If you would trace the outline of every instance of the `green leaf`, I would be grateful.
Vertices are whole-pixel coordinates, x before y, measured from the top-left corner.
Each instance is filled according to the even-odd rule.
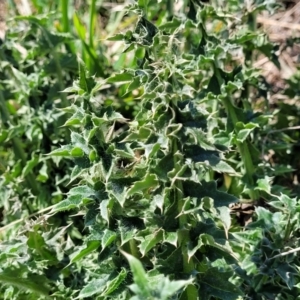
[[[110,275],[108,274],[103,274],[101,277],[101,278],[91,280],[80,292],[79,296],[75,299],[81,299],[93,296],[93,295],[102,293],[102,292],[106,287],[107,282],[109,281]]]
[[[78,69],[78,64],[76,55],[75,55],[71,53],[60,53],[60,54],[57,60],[55,59],[51,59],[44,67],[44,71],[46,74],[53,75],[57,74],[57,66],[58,64],[62,66],[63,66],[64,70],[69,72],[76,73]],[[74,87],[70,87],[63,90],[63,92],[76,92],[79,90],[74,89]]]
[[[84,41],[86,36],[86,29],[84,25],[81,21],[76,11],[75,12],[73,15],[73,22],[78,35],[80,38],[80,39]]]
[[[162,300],[166,300],[170,299],[170,297],[175,295],[179,290],[193,283],[193,278],[188,280],[178,280],[170,281],[168,277],[163,277],[153,289],[155,289],[157,295],[159,295],[158,299]]]
[[[99,207],[98,203],[96,203],[89,206],[88,205],[88,210],[85,216],[85,218],[84,222],[85,226],[91,226],[95,224],[97,215],[99,214],[98,205]]]
[[[161,145],[157,143],[155,144],[151,144],[145,145],[145,154],[144,154],[147,160],[151,159],[159,150],[161,147]]]
[[[109,223],[109,211],[112,207],[113,205],[113,201],[111,200],[102,200],[100,204],[100,214],[103,219],[108,223]]]
[[[52,156],[61,156],[66,157],[70,156],[70,151],[72,150],[72,146],[70,145],[65,145],[58,149],[56,149],[54,150],[47,155]]]
[[[237,124],[236,122],[236,129],[238,130],[237,137],[237,141],[242,142],[244,142],[250,134],[255,128],[259,127],[259,125],[254,123],[250,123],[244,124],[242,122],[238,122]]]
[[[254,39],[256,37],[257,33],[251,32],[242,32],[242,34],[240,35],[235,36],[231,41],[231,39],[227,40],[231,43],[243,44],[248,41],[250,41]]]
[[[228,164],[225,161],[221,160],[215,165],[211,165],[212,169],[217,172],[221,173],[225,173],[232,174],[238,177],[239,176],[237,172]]]
[[[217,151],[206,150],[198,146],[194,145],[188,145],[190,146],[186,146],[185,151],[186,156],[190,158],[195,162],[200,162],[202,163],[209,162],[209,166],[215,171],[219,172],[232,174],[236,174],[235,170],[229,165],[225,162],[221,160],[219,152]]]
[[[98,193],[89,187],[84,185],[84,186],[75,187],[69,191],[67,199],[64,200],[57,204],[52,208],[52,212],[55,212],[67,210],[78,208],[84,203],[84,200],[89,199],[87,200],[92,200],[98,197]]]
[[[258,179],[257,182],[257,187],[256,185],[255,189],[264,191],[269,194],[271,193],[271,184],[272,178],[268,177],[264,177],[266,178]]]
[[[142,8],[147,8],[148,6],[148,1],[150,0],[138,0],[137,2],[139,7]]]
[[[290,265],[287,263],[280,263],[276,266],[278,267],[275,269],[278,274],[290,289],[291,289],[294,287],[296,280],[296,278],[295,278],[298,274],[298,272],[295,267]]]
[[[230,210],[228,207],[220,207],[218,208],[219,214],[219,216],[222,223],[225,231],[226,237],[228,240],[228,233],[231,225],[231,221]]]
[[[22,171],[22,176],[24,177],[28,175],[39,162],[39,157],[35,155],[33,155],[32,159],[26,162],[26,164]]]
[[[143,240],[139,246],[140,251],[143,257],[145,254],[155,246],[155,245],[163,240],[163,231],[164,230],[160,229],[159,230],[152,234],[143,237]]]
[[[148,278],[144,269],[140,261],[131,255],[121,251],[121,253],[125,256],[128,261],[133,275],[133,279],[135,283],[137,288],[136,287],[132,285],[128,287],[134,291],[134,292],[138,292],[141,295],[146,299],[151,297],[151,287],[150,289]]]
[[[63,110],[69,113],[73,113],[73,114],[66,122],[63,126],[69,126],[81,124],[86,114],[85,113],[83,109],[77,107],[73,105]]]
[[[121,245],[123,245],[127,243],[129,241],[133,239],[138,231],[137,228],[130,228],[123,226],[120,220],[118,223],[118,227],[120,231],[121,237]]]
[[[108,38],[107,39],[107,40],[112,41],[123,41],[125,39],[125,35],[120,33],[117,34]]]
[[[133,159],[135,158],[135,154],[133,150],[131,149],[129,144],[127,143],[125,144],[119,146],[121,147],[116,148],[114,151],[119,157]]]
[[[9,134],[8,131],[9,130],[1,129],[0,132],[0,143],[2,143],[7,139]]]
[[[113,196],[121,205],[122,206],[124,205],[126,198],[126,192],[131,184],[132,184],[133,180],[132,178],[120,178],[116,179],[112,179],[108,182],[107,186],[107,190],[110,196]]]
[[[126,94],[134,90],[138,89],[141,85],[142,84],[140,79],[139,77],[135,77],[128,86],[126,90]]]
[[[158,27],[160,28],[158,29],[163,30],[171,30],[171,32],[172,32],[178,28],[181,24],[181,20],[178,18],[177,18],[174,16],[171,21],[167,22],[166,22]]]
[[[242,296],[242,292],[238,289],[236,285],[232,284],[228,279],[232,276],[232,272],[223,272],[216,268],[210,268],[202,275],[201,275],[199,280],[200,286],[200,293],[199,295],[201,300],[209,299],[212,297],[216,297],[223,300],[236,300],[240,296]]]
[[[156,187],[158,182],[156,175],[152,174],[147,174],[144,180],[135,182],[133,186],[128,190],[127,195],[130,196],[137,193],[140,193],[146,189],[148,189]]]
[[[69,184],[78,178],[78,177],[83,176],[84,172],[85,174],[85,169],[83,169],[77,165],[76,164],[72,170],[70,178],[70,180]]]
[[[102,296],[106,296],[111,294],[112,293],[123,283],[127,276],[127,273],[125,269],[123,268],[122,268],[119,274],[113,280],[109,281],[105,290],[101,295]]]
[[[37,180],[43,183],[44,183],[49,179],[48,172],[48,167],[46,163],[47,162],[43,162],[43,164],[41,168],[39,169],[39,173],[37,177]]]
[[[236,258],[234,254],[228,241],[224,238],[213,238],[215,237],[209,234],[204,233],[199,235],[198,242],[197,246],[193,248],[188,250],[188,254],[189,258],[193,257],[198,250],[202,248],[201,247],[209,245],[218,249],[225,253],[230,254],[233,258],[237,259]]]
[[[76,208],[80,208],[79,207],[82,203],[83,198],[79,195],[74,195],[70,196],[66,199],[57,204],[52,208],[52,212],[56,212],[68,210]]]
[[[69,265],[78,261],[82,259],[83,258],[96,250],[97,250],[101,243],[99,242],[101,241],[88,241],[86,245],[81,249],[71,254],[70,257],[71,258],[70,261]]]
[[[120,74],[116,74],[108,78],[107,81],[109,83],[116,83],[120,82],[124,83],[125,82],[129,82],[133,79],[133,75],[129,73],[122,73]]]
[[[44,50],[49,51],[50,47],[54,47],[53,48],[58,46],[61,44],[70,42],[74,40],[74,38],[70,33],[64,32],[50,31],[43,27],[44,33],[40,42],[44,48]]]
[[[82,90],[83,91],[87,93],[90,93],[95,85],[96,85],[95,81],[92,77],[88,76],[88,72],[84,63],[80,58],[78,58],[79,70],[79,83],[78,81],[79,86]]]
[[[89,155],[89,159],[92,163],[93,162],[97,161],[98,158],[97,153],[94,149],[90,151]]]
[[[171,244],[175,246],[176,247],[177,247],[178,239],[178,233],[176,232],[164,232],[164,242],[170,243]]]
[[[70,153],[72,157],[83,157],[84,155],[84,150],[83,152],[82,148],[76,147],[72,149]]]
[[[103,229],[104,228],[100,227],[97,223],[91,227],[90,232],[91,232],[90,235],[86,238],[86,242],[93,241],[99,241],[101,242],[103,235]]]
[[[117,234],[115,232],[108,229],[105,229],[103,233],[103,235],[101,241],[102,251],[108,246],[117,238]]]
[[[168,173],[173,170],[174,166],[174,160],[172,155],[171,154],[167,154],[169,155],[164,156],[155,167],[153,171],[157,174],[160,180],[165,182],[169,180]]]
[[[80,195],[80,196],[85,198],[94,197],[98,197],[98,193],[93,189],[86,185],[81,185],[83,186],[78,186],[71,189],[68,194],[71,195]]]
[[[0,282],[9,286],[13,286],[19,288],[19,289],[23,289],[31,293],[35,293],[45,297],[48,299],[52,299],[49,296],[50,289],[49,288],[46,284],[48,279],[44,276],[38,275],[29,275],[28,278],[23,278],[18,275],[17,270],[12,271],[3,270],[0,274]]]
[[[84,138],[82,134],[79,134],[75,132],[72,132],[71,134],[71,138],[72,144],[78,148],[81,148],[84,153],[89,154],[90,150],[87,145],[87,143]]]
[[[267,229],[273,227],[273,213],[263,207],[260,206],[256,208],[256,212],[258,220],[262,220],[266,227],[265,229]]]
[[[201,200],[201,199],[205,197],[209,197],[213,199],[214,201],[215,207],[220,207],[225,206],[238,201],[238,199],[232,195],[231,195],[227,193],[218,191],[217,189],[217,185],[215,181],[197,183],[193,181],[183,181],[184,192],[186,196],[195,197]]]

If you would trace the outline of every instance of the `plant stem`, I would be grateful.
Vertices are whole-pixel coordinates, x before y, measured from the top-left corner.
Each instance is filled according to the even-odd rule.
[[[179,218],[179,235],[178,239],[181,246],[183,263],[183,271],[186,275],[191,274],[194,269],[195,269],[193,259],[188,257],[188,246],[190,239],[189,230],[187,229],[188,221],[186,214],[182,214]],[[177,209],[179,215],[182,212],[183,206],[183,186],[181,180],[176,180],[174,187],[174,200],[177,205]],[[193,285],[189,285],[182,294],[181,299],[188,300],[192,300],[197,299],[198,295],[197,288]],[[172,137],[170,139],[171,147],[174,159],[174,166],[178,165],[180,162],[178,158],[175,154],[178,150],[178,146],[176,138]]]
[[[141,256],[137,246],[136,243],[137,242],[133,239],[132,238],[129,242],[130,252],[130,254],[137,258],[138,259],[140,259]]]
[[[169,13],[169,14],[170,19],[173,15],[174,11],[174,0],[168,0],[167,3],[167,9]]]
[[[95,15],[96,9],[96,2],[95,0],[91,0],[90,8],[89,13],[89,43],[88,48],[94,50],[94,42],[95,24],[95,19],[96,13]],[[93,72],[95,70],[92,70],[93,65],[92,65],[90,57],[87,60],[87,64],[88,70]]]
[[[241,142],[237,141],[237,146],[243,162],[245,170],[245,174],[247,181],[247,182],[251,187],[250,191],[249,193],[252,200],[257,200],[259,196],[259,195],[258,191],[251,189],[254,185],[254,181],[253,177],[255,172],[255,168],[253,163],[248,144],[249,142],[246,140],[245,142]],[[220,97],[227,112],[228,116],[229,120],[230,119],[234,126],[234,130],[236,131],[236,129],[235,125],[240,121],[236,113],[234,105],[232,104],[230,99],[228,95],[224,97]],[[214,66],[214,71],[218,80],[220,86],[220,88],[223,83],[219,70],[215,67]]]
[[[276,255],[270,258],[269,260],[275,259],[276,258],[285,256],[290,254],[295,253],[300,251],[300,247],[296,248],[282,253]]]
[[[68,0],[61,0],[60,3],[61,1],[61,6],[62,20],[62,24],[63,32],[69,32],[70,30],[69,26],[68,9]]]
[[[33,217],[36,217],[37,215],[48,211],[55,207],[56,204],[55,204],[53,205],[52,205],[39,211],[25,217],[23,217],[20,219],[14,221],[2,227],[0,227],[0,233],[3,232],[4,232],[11,227],[19,223],[21,223]]]
[[[94,40],[95,26],[96,8],[96,1],[94,0],[92,0],[90,5],[89,20],[89,45],[93,50],[94,46]]]

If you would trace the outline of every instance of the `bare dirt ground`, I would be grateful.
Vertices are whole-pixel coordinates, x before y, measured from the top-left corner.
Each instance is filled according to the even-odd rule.
[[[255,67],[260,68],[263,72],[265,78],[272,87],[271,100],[272,103],[276,103],[276,101],[287,101],[286,97],[280,92],[285,89],[286,85],[285,80],[291,77],[300,67],[300,0],[295,0],[293,1],[282,1],[282,7],[273,15],[269,15],[265,13],[258,16],[257,21],[258,23],[268,35],[271,42],[279,45],[279,49],[276,54],[278,55],[281,68],[279,69],[265,57],[260,57],[255,63]]]

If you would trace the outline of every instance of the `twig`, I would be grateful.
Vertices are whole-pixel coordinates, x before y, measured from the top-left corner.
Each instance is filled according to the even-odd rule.
[[[297,130],[300,129],[300,126],[290,126],[292,127],[281,128],[283,129],[272,130],[267,133],[267,135],[274,133],[285,131],[293,130]]]
[[[299,30],[300,32],[300,24],[288,23],[289,22],[276,21],[271,19],[267,19],[260,16],[257,17],[257,22],[262,24],[264,25],[268,25],[280,27],[296,30]]]
[[[268,260],[276,259],[275,258],[284,256],[300,251],[300,247],[293,249],[286,252],[285,252],[278,254]]]
[[[53,206],[50,206],[37,212],[32,214],[28,216],[12,222],[7,225],[4,226],[0,228],[0,232],[2,232],[9,228],[10,227],[17,224],[22,222],[37,215],[41,213],[43,213],[53,208],[56,205],[51,205]]]

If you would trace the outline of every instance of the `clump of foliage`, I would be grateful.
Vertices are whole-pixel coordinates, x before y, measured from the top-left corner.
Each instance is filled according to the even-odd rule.
[[[61,93],[78,75],[78,66],[76,52],[80,43],[76,37],[76,30],[59,28],[52,28],[57,16],[47,10],[48,5],[43,5],[38,1],[32,7],[40,15],[28,16],[18,16],[7,20],[6,38],[0,41],[0,79],[1,83],[0,98],[0,175],[1,223],[4,227],[0,229],[1,240],[6,241],[1,244],[1,271],[0,282],[6,285],[0,289],[5,299],[27,299],[33,291],[32,299],[36,299],[38,294],[47,295],[54,290],[59,290],[58,286],[50,288],[48,284],[49,278],[55,281],[57,270],[61,270],[68,262],[64,261],[64,254],[58,246],[64,239],[63,234],[66,234],[69,238],[80,239],[80,233],[67,227],[68,219],[64,213],[51,218],[51,227],[47,222],[51,216],[46,214],[53,206],[64,198],[64,193],[69,190],[68,184],[71,171],[72,162],[51,157],[47,154],[69,140],[69,131],[60,128],[66,121],[64,114],[57,108],[66,107],[69,102],[65,94]],[[85,49],[94,53],[102,52],[91,43]],[[67,12],[68,5],[62,8],[62,20]],[[93,64],[91,70],[98,75],[97,65]],[[63,288],[63,295],[68,296],[68,291]],[[8,12],[12,12],[14,8],[9,7]],[[89,65],[87,57],[84,62]],[[95,16],[97,12],[90,12]],[[80,26],[76,23],[78,31]]]
[[[59,97],[64,100],[56,112],[57,116],[55,132],[49,139],[57,143],[49,150],[42,146],[38,153],[42,154],[35,164],[24,159],[26,174],[36,175],[34,168],[43,162],[56,163],[63,169],[69,188],[65,200],[59,189],[61,181],[53,181],[55,197],[43,202],[52,211],[33,222],[28,222],[20,235],[1,244],[2,250],[0,280],[4,285],[2,291],[6,299],[68,298],[119,299],[243,299],[274,299],[278,296],[293,300],[299,293],[298,259],[296,255],[298,244],[299,203],[280,186],[272,186],[272,176],[280,175],[279,167],[272,168],[261,162],[260,154],[268,149],[271,137],[269,120],[273,118],[266,106],[261,106],[259,99],[267,96],[266,82],[251,65],[254,54],[262,53],[276,64],[275,46],[269,43],[265,35],[255,31],[255,15],[261,10],[274,8],[274,3],[254,3],[252,7],[242,7],[231,0],[220,9],[215,5],[205,5],[198,1],[190,1],[175,9],[172,1],[160,2],[140,0],[127,7],[128,17],[137,19],[135,27],[125,33],[119,33],[109,38],[111,42],[123,42],[125,46],[124,54],[130,62],[123,69],[117,61],[119,71],[111,75],[98,70],[101,79],[96,79],[93,58],[94,52],[88,51],[83,28],[74,16],[74,23],[83,46],[83,61],[79,59],[79,78]],[[229,205],[240,200],[263,205],[257,208],[253,221],[243,229],[230,213]],[[121,96],[126,99],[135,99],[139,102],[135,112],[123,117],[128,108],[115,109],[123,105],[112,101]],[[1,131],[3,139],[15,145],[14,136],[7,134],[12,128]],[[63,42],[68,49],[67,34],[56,34],[54,40]],[[38,28],[45,25],[37,18],[27,17]],[[69,211],[75,209],[80,213],[71,216],[74,222],[68,223]],[[49,76],[42,71],[43,87]],[[28,178],[28,191],[34,191]],[[35,200],[46,194],[37,192]],[[95,12],[95,0],[90,9]],[[42,104],[35,112],[45,108]],[[43,124],[49,125],[47,118]]]
[[[300,251],[299,244],[299,235],[298,231],[299,225],[299,201],[295,198],[291,198],[286,195],[282,194],[279,196],[272,195],[272,201],[268,202],[270,209],[259,207],[256,210],[257,217],[256,221],[250,224],[246,232],[235,233],[236,240],[232,242],[237,247],[235,252],[241,255],[241,264],[237,271],[243,282],[240,281],[247,296],[251,299],[296,299],[299,293],[299,258],[296,252]]]

